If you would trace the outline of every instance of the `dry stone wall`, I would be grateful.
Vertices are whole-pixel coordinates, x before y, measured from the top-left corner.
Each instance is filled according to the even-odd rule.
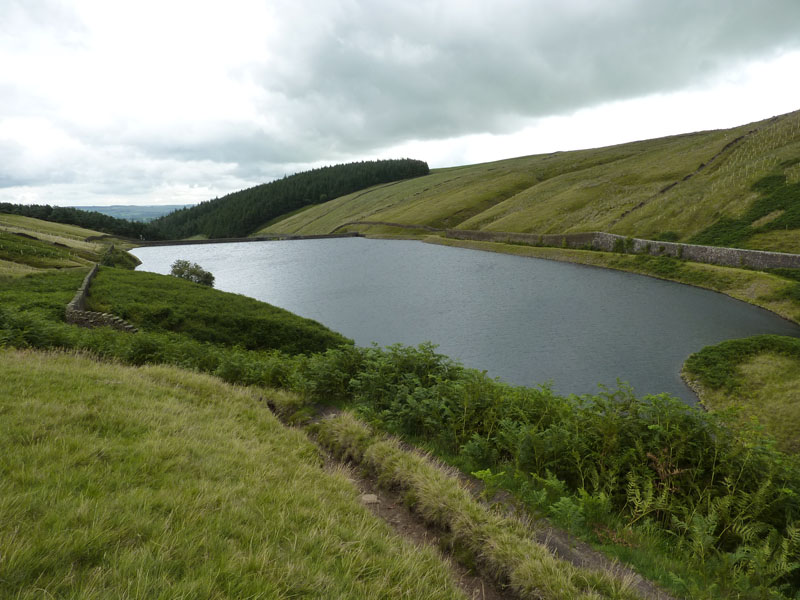
[[[550,246],[570,248],[587,248],[611,252],[623,249],[629,253],[674,257],[698,262],[735,267],[747,267],[759,269],[782,268],[800,269],[800,255],[775,252],[697,245],[632,238],[601,232],[566,234],[547,234],[513,233],[447,229],[446,236],[458,239],[507,243],[517,243],[538,246]]]
[[[687,244],[631,238],[605,233],[595,233],[593,244],[595,248],[608,251],[613,251],[620,240],[631,247],[629,251],[639,254],[648,254],[656,256],[669,256],[699,262],[736,267],[749,267],[758,269],[781,268],[789,268],[800,269],[800,255],[784,253],[743,249]]]
[[[98,266],[96,263],[87,275],[73,298],[67,306],[65,312],[66,322],[80,326],[92,328],[99,327],[110,327],[117,330],[133,333],[138,331],[137,329],[119,317],[112,314],[85,310],[86,300],[88,293],[89,287],[98,270]]]

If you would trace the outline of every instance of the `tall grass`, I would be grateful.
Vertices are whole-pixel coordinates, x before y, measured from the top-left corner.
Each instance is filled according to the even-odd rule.
[[[448,533],[448,543],[454,552],[504,582],[521,598],[541,598],[570,600],[584,598],[637,598],[629,583],[604,572],[578,568],[553,556],[546,548],[532,539],[530,530],[516,519],[493,512],[475,500],[460,483],[458,477],[432,465],[422,456],[403,450],[397,442],[375,433],[362,423],[346,413],[336,418],[323,420],[315,426],[319,440],[333,452],[366,468],[385,485],[399,489],[409,497],[414,508],[430,524]]]
[[[692,382],[705,406],[714,410],[732,410],[743,423],[751,423],[755,420],[774,436],[780,448],[786,451],[796,453],[800,450],[800,436],[797,430],[797,424],[800,419],[800,339],[776,336],[757,336],[747,339],[727,341],[717,345],[707,347],[689,357],[684,366],[684,376]]]
[[[0,598],[37,598],[463,598],[450,579],[448,570],[436,553],[401,540],[359,504],[357,490],[342,472],[325,473],[315,449],[301,433],[283,428],[265,408],[262,392],[230,387],[213,378],[164,367],[133,369],[72,355],[6,351],[0,352]]]

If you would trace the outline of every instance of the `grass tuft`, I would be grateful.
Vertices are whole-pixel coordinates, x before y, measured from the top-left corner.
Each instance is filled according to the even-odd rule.
[[[514,518],[497,514],[477,502],[460,483],[456,475],[430,463],[427,458],[402,449],[398,442],[375,433],[347,412],[339,416],[321,421],[316,427],[319,441],[336,455],[356,462],[377,476],[384,486],[402,490],[412,498],[412,506],[429,524],[449,533],[455,554],[473,561],[511,589],[521,598],[567,599],[586,598],[636,598],[629,582],[614,578],[603,572],[588,572],[556,558],[542,545],[534,541],[525,526]]]
[[[325,474],[315,448],[301,432],[284,428],[268,411],[263,400],[270,392],[228,386],[214,378],[165,367],[132,368],[98,362],[86,356],[4,350],[0,354],[0,574],[0,598],[142,598],[463,598],[450,579],[449,570],[435,552],[404,542],[358,503],[356,488],[339,472]]]

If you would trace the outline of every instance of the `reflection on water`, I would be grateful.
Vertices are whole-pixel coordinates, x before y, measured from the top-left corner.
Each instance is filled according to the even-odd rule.
[[[678,376],[687,355],[722,340],[765,333],[800,336],[800,327],[765,311],[721,294],[633,274],[564,263],[426,244],[418,242],[346,238],[338,239],[173,246],[134,249],[133,253],[144,262],[138,269],[168,274],[172,262],[179,258],[197,262],[216,276],[216,288],[244,294],[314,319],[355,340],[358,345],[434,342],[441,352],[513,384],[528,385],[550,382],[561,393],[595,393],[599,382],[614,387],[617,379],[629,382],[638,394],[667,392],[693,402],[695,398]]]

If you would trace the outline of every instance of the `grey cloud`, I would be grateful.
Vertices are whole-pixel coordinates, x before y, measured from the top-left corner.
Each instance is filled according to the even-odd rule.
[[[428,4],[434,9],[426,11],[411,3],[383,11],[370,2],[352,3],[332,13],[324,35],[311,35],[302,46],[291,48],[297,67],[275,79],[273,72],[262,72],[265,87],[281,92],[294,101],[289,124],[298,138],[314,138],[331,150],[354,151],[396,143],[410,138],[425,139],[474,133],[511,131],[526,119],[566,113],[596,104],[645,94],[669,92],[699,83],[747,59],[767,56],[777,48],[800,47],[800,4],[794,0],[778,0],[768,5],[750,0],[699,2],[680,0],[668,2],[542,3],[492,2],[490,9],[464,9],[462,5]]]
[[[783,50],[800,48],[800,2],[796,0],[624,0],[498,0],[469,3],[462,0],[430,0],[421,2],[269,0],[280,22],[270,30],[269,54],[229,66],[228,77],[254,83],[259,91],[258,107],[269,123],[231,122],[148,121],[148,115],[114,115],[112,124],[77,123],[60,114],[59,98],[36,97],[36,90],[19,90],[0,77],[0,117],[36,116],[45,118],[90,150],[40,165],[22,162],[19,148],[0,141],[0,187],[39,183],[64,185],[79,182],[98,193],[140,194],[172,182],[238,189],[322,162],[344,162],[414,139],[428,140],[480,133],[510,133],[538,117],[565,114],[605,102],[679,90],[704,83],[745,63]],[[0,5],[0,50],[47,40],[51,47],[81,45],[84,25],[68,6],[54,0],[1,0]],[[136,85],[148,86],[146,77]]]

